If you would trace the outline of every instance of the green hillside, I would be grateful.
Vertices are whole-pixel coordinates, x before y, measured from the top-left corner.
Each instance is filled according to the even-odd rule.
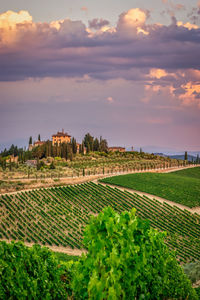
[[[195,207],[200,206],[200,167],[182,170],[175,172],[162,174],[154,173],[140,173],[124,175],[116,176],[108,178],[103,179],[102,182],[107,183],[113,184],[125,187],[155,195],[190,207]]]
[[[196,178],[200,180],[200,167],[194,167],[196,168],[191,168],[185,169],[178,171],[177,171],[170,173],[171,175],[187,177],[194,178]]]

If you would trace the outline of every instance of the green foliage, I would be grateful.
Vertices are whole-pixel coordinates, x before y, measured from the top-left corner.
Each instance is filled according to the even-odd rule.
[[[191,263],[190,263],[183,266],[183,269],[185,273],[191,281],[192,283],[196,283],[196,282],[200,281],[200,261],[197,262]]]
[[[38,170],[42,169],[45,165],[46,164],[42,161],[39,161],[38,159],[37,166],[37,170]]]
[[[51,169],[55,169],[55,165],[54,165],[53,161],[52,161],[49,167]]]
[[[102,182],[113,184],[125,187],[159,196],[172,201],[183,204],[189,207],[195,207],[200,205],[200,170],[199,166],[194,168],[170,173],[163,174],[153,173],[141,173],[122,175],[103,179]]]
[[[195,289],[195,290],[199,298],[197,299],[200,299],[200,287],[196,288]]]
[[[21,300],[26,299],[67,299],[66,270],[65,266],[59,266],[57,260],[54,258],[53,253],[46,248],[42,248],[38,245],[35,245],[31,248],[25,247],[21,242],[8,244],[4,242],[0,242],[0,275],[1,279],[0,288],[0,299],[17,299]]]
[[[185,150],[184,160],[187,160],[188,158],[187,150],[186,152]]]
[[[87,133],[84,138],[84,146],[86,147],[87,151],[88,154],[90,151],[93,151],[94,137],[91,136],[90,133]]]
[[[30,136],[29,139],[29,145],[32,145],[32,136]]]
[[[191,168],[185,169],[178,171],[172,172],[171,175],[178,176],[176,175],[186,177],[185,181],[186,179],[187,181],[187,177],[199,179],[200,181],[200,167],[194,167],[196,168]]]
[[[192,288],[189,280],[183,272],[182,268],[178,264],[173,253],[170,253],[168,248],[164,243],[164,234],[150,228],[149,223],[140,219],[135,216],[135,208],[128,212],[124,212],[120,215],[112,209],[108,207],[103,210],[96,218],[92,217],[90,223],[85,230],[84,244],[88,250],[88,254],[82,257],[75,265],[73,272],[72,288],[76,299],[138,299],[198,299],[195,292]]]
[[[73,137],[71,140],[72,149],[72,153],[75,154],[77,153],[77,146],[76,139]]]
[[[80,258],[77,256],[71,255],[65,254],[67,253],[58,252],[54,252],[54,255],[59,262],[62,263],[70,261],[74,261],[74,262],[78,260]]]
[[[98,138],[95,138],[94,141],[93,149],[94,148],[93,150],[95,151],[99,151],[100,146]]]

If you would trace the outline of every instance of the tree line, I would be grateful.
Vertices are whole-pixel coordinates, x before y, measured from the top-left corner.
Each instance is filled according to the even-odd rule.
[[[79,152],[81,154],[89,153],[91,151],[108,152],[108,144],[106,139],[94,137],[88,132],[84,137],[81,144],[78,144],[75,138],[72,136],[70,143],[65,143],[53,145],[52,141],[48,140],[43,144],[39,146],[33,147],[32,150],[20,148],[12,144],[10,148],[8,149],[5,148],[0,154],[0,165],[4,170],[6,167],[6,160],[11,156],[18,157],[18,162],[24,162],[30,159],[40,159],[50,157],[59,157],[72,160],[75,155]],[[33,144],[32,135],[29,138],[29,146]],[[38,136],[38,141],[41,141],[40,133]]]

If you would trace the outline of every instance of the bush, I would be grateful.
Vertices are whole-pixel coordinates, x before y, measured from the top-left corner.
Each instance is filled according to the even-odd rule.
[[[198,299],[196,293],[192,287],[190,282],[177,262],[174,253],[171,253],[168,248],[164,243],[164,238],[165,234],[150,228],[149,223],[140,219],[135,216],[135,208],[130,212],[125,212],[120,215],[116,213],[111,208],[107,208],[95,218],[93,216],[90,223],[85,230],[84,242],[89,254],[83,256],[75,265],[73,273],[72,288],[74,292],[75,299],[146,299]]]
[[[55,169],[55,165],[54,165],[53,161],[52,161],[49,167],[51,169]]]
[[[193,284],[199,281],[200,281],[200,261],[197,262],[191,263],[190,263],[183,266],[183,269],[185,273],[191,281]]]
[[[0,242],[0,279],[1,277],[0,286],[0,299],[67,299],[66,281],[65,283],[61,280],[66,278],[64,267],[59,266],[57,260],[54,258],[53,253],[46,248],[42,248],[38,245],[35,245],[31,248],[26,247],[20,242],[8,244],[5,242]]]

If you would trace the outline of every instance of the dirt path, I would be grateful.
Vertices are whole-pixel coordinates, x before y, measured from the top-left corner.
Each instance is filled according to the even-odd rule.
[[[54,252],[59,252],[64,253],[70,255],[77,256],[81,256],[82,253],[86,253],[88,252],[84,249],[80,250],[81,249],[73,249],[69,247],[55,246],[45,245],[39,244],[43,247],[46,247],[53,251]],[[23,242],[26,246],[31,247],[36,244],[34,243]],[[5,241],[9,243],[13,240],[3,239],[1,239],[1,241]]]
[[[117,188],[122,191],[127,191],[133,194],[136,193],[141,196],[146,196],[151,199],[153,200],[155,199],[162,203],[165,202],[170,205],[172,206],[176,206],[181,209],[189,211],[191,213],[195,213],[200,214],[200,207],[198,207],[190,208],[186,206],[169,200],[147,193],[143,192],[128,188],[118,186],[113,184],[109,184],[105,183],[105,184],[101,182],[100,184],[102,184],[104,186],[109,186],[114,189],[115,188]],[[95,183],[99,182],[96,180],[97,181],[92,181]]]
[[[35,181],[36,180],[28,179],[21,180],[28,183],[29,181],[29,185],[21,190],[0,193],[0,195],[3,194],[14,194],[23,191],[29,191],[36,190],[42,188],[48,188],[65,185],[70,185],[79,184],[87,182],[105,178],[107,177],[111,177],[121,175],[131,174],[138,173],[144,173],[148,172],[157,173],[165,173],[174,172],[180,170],[196,167],[200,167],[200,165],[189,165],[191,166],[181,167],[175,167],[177,168],[172,167],[164,169],[158,169],[144,170],[138,171],[118,172],[110,174],[99,174],[86,176],[76,177],[70,177],[62,178],[57,182],[56,182],[52,179],[49,178],[44,180],[41,182],[39,181],[35,183]],[[34,182],[31,186],[31,180]]]

